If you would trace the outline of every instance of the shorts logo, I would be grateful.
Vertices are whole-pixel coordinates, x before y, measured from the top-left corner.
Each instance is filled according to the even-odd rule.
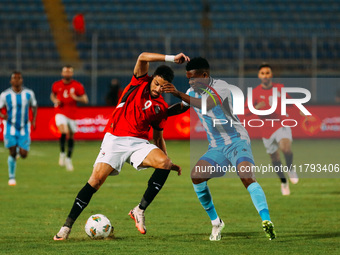
[[[236,157],[238,153],[238,152],[235,148],[234,153],[234,157]]]

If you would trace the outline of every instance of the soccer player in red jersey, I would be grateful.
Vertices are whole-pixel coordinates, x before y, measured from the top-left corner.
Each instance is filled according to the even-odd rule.
[[[138,58],[135,66],[133,76],[129,85],[125,88],[116,108],[113,112],[105,130],[106,133],[103,140],[99,154],[95,162],[92,174],[85,186],[81,189],[76,198],[64,225],[54,237],[54,240],[64,240],[68,237],[74,222],[88,204],[92,196],[101,186],[109,175],[118,175],[125,161],[138,170],[151,167],[156,169],[148,181],[148,186],[140,202],[129,214],[134,221],[137,228],[142,234],[146,234],[144,211],[153,200],[164,184],[171,170],[177,171],[179,176],[181,173],[181,168],[177,165],[173,164],[167,154],[165,143],[163,136],[163,129],[167,116],[167,110],[168,106],[161,95],[164,85],[172,82],[174,75],[173,71],[169,66],[162,65],[157,68],[152,77],[148,76],[149,62],[169,61],[181,64],[190,59],[182,53],[175,56],[164,55],[155,53],[142,53]],[[155,144],[150,144],[148,140],[148,133],[151,127],[153,128],[153,136]]]
[[[71,158],[74,145],[74,133],[76,132],[77,126],[75,120],[76,116],[77,102],[88,104],[88,98],[85,92],[83,85],[79,82],[73,79],[74,70],[72,66],[64,66],[61,73],[62,79],[53,83],[52,88],[52,92],[50,96],[51,100],[54,104],[55,108],[55,119],[57,127],[61,134],[60,141],[60,147],[59,166],[66,166],[67,171],[72,171],[73,167]],[[66,137],[68,137],[68,149],[67,156],[66,158],[65,149]]]
[[[286,165],[292,170],[293,156],[291,147],[292,143],[292,132],[290,127],[282,127],[281,122],[286,116],[281,116],[281,90],[284,86],[283,84],[273,83],[272,80],[273,76],[272,67],[268,64],[262,64],[259,68],[258,77],[262,83],[253,90],[253,104],[255,109],[260,110],[266,110],[271,108],[272,102],[273,88],[277,88],[278,101],[276,110],[272,114],[259,116],[258,117],[263,120],[264,124],[261,128],[263,142],[267,152],[270,156],[273,166],[281,170],[276,172],[281,180],[281,189],[282,195],[290,195],[289,185],[282,170],[282,165],[280,157],[280,149],[283,153],[286,161]],[[288,171],[288,175],[292,183],[295,184],[298,182],[298,177],[295,171]],[[250,114],[247,103],[246,104],[245,114]],[[265,121],[267,120],[276,120],[274,121]]]

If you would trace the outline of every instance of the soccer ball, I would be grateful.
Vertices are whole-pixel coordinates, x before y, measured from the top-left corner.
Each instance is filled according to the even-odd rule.
[[[93,239],[100,239],[105,238],[109,236],[113,228],[109,220],[105,215],[100,214],[97,214],[90,216],[86,222],[85,227],[85,231],[88,236]]]

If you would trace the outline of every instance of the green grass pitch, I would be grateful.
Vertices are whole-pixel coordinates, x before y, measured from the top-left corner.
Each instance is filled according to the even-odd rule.
[[[190,142],[174,141],[167,141],[168,152],[174,163],[182,165],[183,175],[179,177],[172,171],[167,183],[146,212],[147,235],[140,235],[127,213],[139,202],[145,190],[151,169],[138,172],[126,164],[119,176],[109,177],[103,186],[94,196],[91,202],[74,225],[69,241],[57,242],[51,240],[64,222],[77,193],[87,181],[92,170],[92,166],[99,150],[100,142],[87,142],[77,141],[73,159],[75,172],[69,172],[57,165],[58,157],[58,142],[32,142],[30,156],[25,160],[19,159],[17,166],[17,187],[8,187],[7,160],[8,151],[1,147],[0,152],[0,254],[340,254],[340,179],[312,178],[301,179],[297,185],[291,185],[291,196],[283,197],[280,192],[280,184],[278,178],[257,178],[266,193],[272,220],[277,230],[277,239],[269,242],[262,231],[260,218],[251,201],[249,194],[237,178],[219,178],[209,182],[217,211],[226,224],[220,243],[208,241],[211,229],[210,221],[195,195],[190,181]],[[295,163],[340,163],[339,150],[340,140],[296,140],[293,145]],[[92,240],[86,236],[84,229],[86,219],[94,213],[102,213],[110,219],[115,229],[113,238],[106,240]],[[252,141],[252,147],[256,163],[269,164],[269,158],[266,154],[261,141]]]

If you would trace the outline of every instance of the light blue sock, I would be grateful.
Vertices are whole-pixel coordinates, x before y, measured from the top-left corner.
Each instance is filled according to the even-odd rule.
[[[16,166],[16,159],[9,155],[8,158],[8,166],[9,178],[11,179],[15,178]]]
[[[209,186],[208,188],[207,183],[206,181],[199,184],[193,184],[193,186],[199,200],[203,207],[206,211],[211,221],[212,221],[218,218],[218,216],[213,203],[212,197],[210,193]]]
[[[257,182],[253,182],[255,183],[250,184],[247,189],[249,192],[254,205],[260,216],[262,220],[262,221],[267,220],[271,221],[270,220],[270,217],[267,203],[266,198],[264,192],[261,187]]]

